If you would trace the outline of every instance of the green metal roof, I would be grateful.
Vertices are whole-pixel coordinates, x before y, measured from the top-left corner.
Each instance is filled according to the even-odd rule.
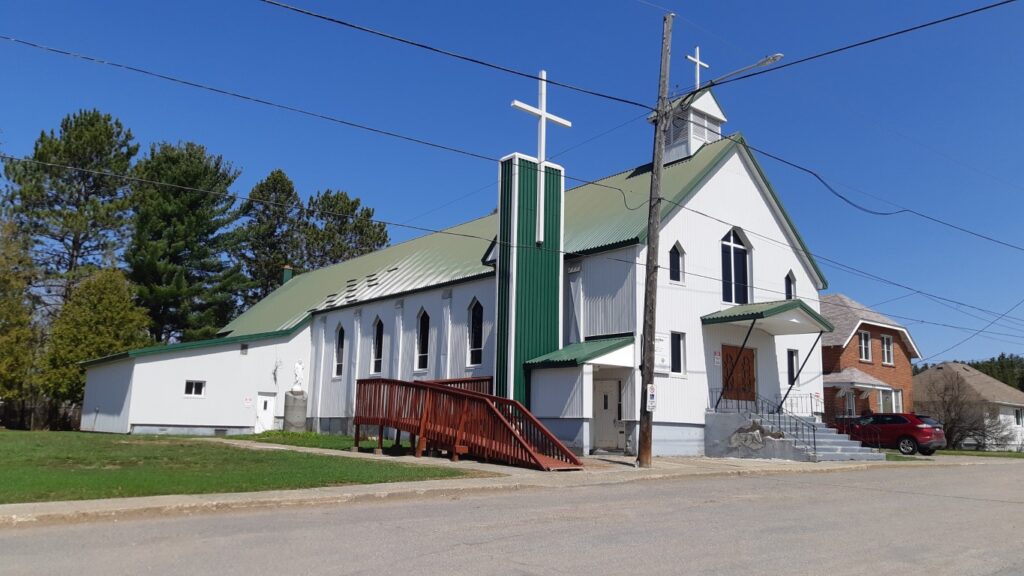
[[[497,215],[491,214],[448,229],[396,244],[366,255],[296,276],[221,329],[222,336],[253,338],[263,334],[297,330],[313,313],[493,275],[495,270],[482,261],[497,232]],[[651,165],[647,164],[565,191],[565,251],[571,253],[586,254],[645,242],[647,213],[642,207],[649,197]],[[700,187],[703,182],[731,152],[738,150],[747,155],[766,183],[763,173],[740,134],[736,134],[704,146],[693,156],[665,165],[662,183],[663,196],[670,201],[662,203],[661,218],[665,220]],[[827,282],[768,183],[769,192],[775,200],[823,287],[827,287]],[[221,345],[223,338],[209,341],[202,345]]]
[[[796,309],[807,315],[825,331],[830,332],[834,329],[833,325],[827,320],[801,300],[797,299],[738,305],[706,315],[701,318],[702,324],[708,325],[765,319]]]
[[[250,334],[197,341],[160,345],[126,351],[78,363],[84,367],[124,359],[164,353],[228,345],[238,343],[238,344],[287,336],[294,332],[297,328],[304,326],[307,322],[302,322],[292,329],[271,332]]]
[[[596,339],[575,343],[553,352],[527,361],[525,365],[530,368],[579,366],[589,361],[634,343],[634,335]]]

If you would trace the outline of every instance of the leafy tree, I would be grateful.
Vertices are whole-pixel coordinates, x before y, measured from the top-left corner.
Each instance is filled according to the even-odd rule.
[[[374,209],[362,206],[359,198],[350,198],[346,192],[327,189],[311,197],[306,208],[302,234],[303,250],[302,266],[307,269],[314,269],[331,265],[374,251],[387,245],[389,241],[386,225],[373,221]]]
[[[230,265],[228,254],[234,252],[237,237],[229,228],[235,216],[233,209],[234,199],[227,191],[240,173],[220,156],[209,154],[203,146],[189,142],[175,145],[167,143],[152,145],[147,156],[138,162],[133,172],[138,179],[131,187],[135,216],[130,243],[124,255],[129,278],[138,288],[138,301],[148,312],[151,319],[150,334],[157,341],[209,339],[237,313],[239,292],[245,287],[245,279],[239,266]]]
[[[1006,424],[999,418],[998,409],[993,410],[990,404],[986,402],[965,383],[959,373],[948,370],[943,372],[942,376],[928,382],[926,400],[915,401],[917,408],[942,422],[946,438],[950,447],[962,448],[966,441],[971,440],[980,448],[988,446],[1004,447],[1010,442],[1012,435]]]
[[[79,362],[104,356],[147,345],[151,341],[146,331],[149,323],[145,310],[134,303],[133,288],[120,270],[102,269],[81,281],[76,287],[52,324],[42,373],[43,389],[51,399],[76,404],[82,402],[85,380],[84,369],[79,366]]]
[[[32,257],[43,274],[47,306],[51,314],[65,302],[75,283],[93,266],[97,266],[120,249],[120,235],[127,223],[129,215],[126,182],[122,179],[104,173],[125,175],[138,148],[129,129],[125,129],[119,120],[95,110],[83,110],[62,119],[58,132],[42,132],[36,141],[30,161],[5,161],[5,176],[10,182],[5,199],[13,219],[21,231],[32,239]],[[86,170],[71,170],[54,165],[75,166]]]
[[[26,241],[17,234],[15,226],[11,222],[0,221],[0,398],[7,400],[24,400],[35,396],[31,381],[37,337],[33,321],[29,289],[34,271]]]
[[[301,236],[304,230],[302,224],[302,204],[293,183],[282,170],[274,170],[262,181],[257,183],[239,209],[239,214],[247,220],[239,229],[238,258],[252,283],[244,298],[246,305],[251,305],[265,297],[281,284],[283,265],[303,266],[300,260]]]

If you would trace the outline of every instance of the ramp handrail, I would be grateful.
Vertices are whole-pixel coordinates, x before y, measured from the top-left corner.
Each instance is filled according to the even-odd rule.
[[[580,467],[581,462],[520,405],[517,409],[504,408],[510,401],[485,394],[430,382],[411,382],[389,379],[365,379],[357,381],[355,422],[357,446],[361,424],[394,428],[416,436],[415,453],[419,457],[428,444],[448,450],[455,461],[461,453],[469,453],[480,458],[522,466],[549,470],[563,464]]]
[[[447,387],[490,395],[492,394],[492,379],[489,377],[470,377],[464,378],[437,380],[424,380],[420,382],[442,385]]]

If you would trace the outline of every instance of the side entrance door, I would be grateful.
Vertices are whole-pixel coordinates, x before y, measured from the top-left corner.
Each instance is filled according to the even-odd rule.
[[[274,421],[276,394],[262,394],[258,394],[256,410],[256,423],[254,429],[255,433],[260,433],[265,431],[274,429]]]
[[[621,384],[616,380],[594,380],[593,384],[594,388],[593,399],[594,403],[592,424],[593,448],[607,450],[620,450],[625,448],[625,429],[622,421]]]
[[[754,401],[756,396],[756,349],[741,349],[737,347],[722,345],[722,374],[723,398],[744,401]]]

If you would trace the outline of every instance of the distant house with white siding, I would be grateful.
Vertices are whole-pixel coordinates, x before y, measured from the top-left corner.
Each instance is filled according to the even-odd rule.
[[[348,432],[353,415],[357,380],[374,376],[408,380],[492,376],[496,394],[520,400],[565,443],[583,454],[597,449],[634,451],[637,442],[641,394],[639,371],[650,164],[633,168],[564,192],[562,167],[544,162],[543,194],[538,194],[536,159],[516,154],[503,159],[498,213],[293,278],[227,326],[218,339],[127,352],[89,363],[82,429],[124,433],[243,433],[281,426],[284,393],[298,380],[309,395],[308,428],[325,433]],[[818,313],[817,296],[827,283],[742,136],[717,137],[725,117],[709,90],[678,107],[663,177],[657,308],[655,454],[702,454],[705,415],[724,397],[735,401],[822,396],[820,334],[832,328]]]
[[[1000,381],[965,364],[953,362],[945,362],[931,367],[914,376],[914,383],[917,408],[920,412],[940,417],[942,404],[940,396],[948,386],[959,385],[963,387],[963,402],[981,404],[988,418],[1000,421],[1005,428],[1006,436],[998,441],[979,442],[975,439],[968,439],[964,447],[975,447],[984,442],[984,448],[991,450],[1009,450],[1024,451],[1024,392]]]

